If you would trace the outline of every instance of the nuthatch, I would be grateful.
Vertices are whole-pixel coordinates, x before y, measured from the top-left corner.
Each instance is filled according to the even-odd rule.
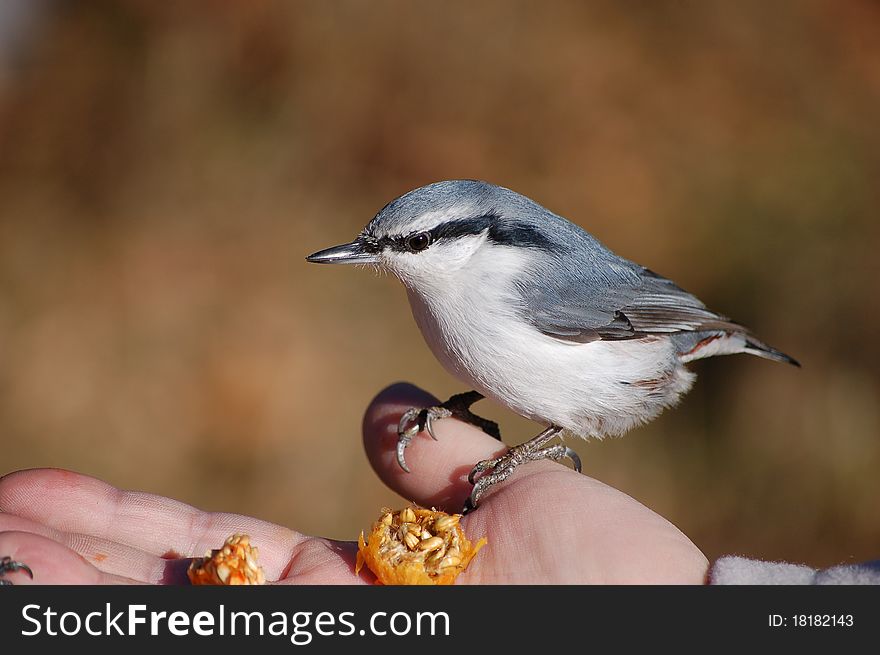
[[[433,408],[414,408],[403,415],[398,430],[398,462],[406,471],[404,448],[424,428],[433,436],[432,421],[451,415],[466,420],[499,437],[496,424],[471,414],[469,406],[483,397],[492,398],[520,415],[549,426],[537,436],[497,458],[478,462],[468,478],[474,486],[465,509],[474,508],[485,489],[506,479],[521,462],[568,457],[580,471],[580,461],[569,447],[546,444],[562,431],[587,438],[618,435],[657,416],[689,390],[696,376],[684,366],[690,361],[717,355],[743,353],[797,365],[797,361],[757,339],[744,327],[708,309],[699,299],[650,270],[616,255],[581,228],[512,190],[479,181],[442,181],[409,192],[384,206],[354,241],[309,255],[308,262],[373,265],[394,273],[405,286],[414,317],[431,351],[450,373],[473,389]]]

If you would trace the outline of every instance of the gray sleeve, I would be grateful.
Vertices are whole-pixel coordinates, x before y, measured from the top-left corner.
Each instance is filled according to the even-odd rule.
[[[813,569],[804,565],[781,562],[769,562],[749,559],[737,556],[725,556],[718,559],[711,568],[709,575],[709,584],[717,585],[880,585],[880,560],[854,564],[844,564],[820,570]]]

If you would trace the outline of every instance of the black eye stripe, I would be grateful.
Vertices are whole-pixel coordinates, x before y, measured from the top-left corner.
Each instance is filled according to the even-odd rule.
[[[433,241],[444,239],[451,239],[480,234],[488,230],[488,239],[497,244],[531,248],[551,249],[553,244],[534,226],[514,220],[501,219],[497,214],[492,213],[472,218],[454,220],[440,225],[431,230]]]
[[[441,239],[451,239],[480,234],[489,229],[497,219],[492,214],[475,217],[455,220],[440,224],[430,231],[434,241]]]
[[[552,242],[534,226],[512,220],[502,220],[494,213],[469,218],[453,220],[443,223],[426,232],[421,232],[407,235],[385,236],[375,240],[378,249],[387,248],[400,252],[420,252],[410,246],[409,241],[414,238],[426,233],[430,240],[423,250],[435,242],[480,234],[488,230],[488,239],[497,244],[531,248],[552,249]]]

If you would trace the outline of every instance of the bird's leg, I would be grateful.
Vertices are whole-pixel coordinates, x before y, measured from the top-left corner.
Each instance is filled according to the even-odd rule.
[[[438,440],[433,430],[433,421],[443,418],[453,417],[473,425],[497,439],[501,438],[498,424],[490,420],[477,416],[470,411],[471,405],[485,397],[477,391],[471,391],[451,396],[446,402],[437,406],[428,408],[411,408],[402,415],[398,427],[397,461],[402,469],[409,473],[409,469],[405,462],[404,451],[415,436],[425,429],[433,439]]]
[[[506,480],[519,465],[525,462],[546,459],[557,461],[565,457],[571,460],[576,471],[581,472],[581,461],[575,451],[561,444],[546,447],[546,443],[559,434],[563,428],[552,425],[537,436],[511,449],[499,458],[484,460],[477,463],[468,476],[468,480],[474,487],[462,511],[466,513],[476,508],[480,497],[491,486]]]
[[[5,556],[0,559],[0,586],[12,585],[13,583],[5,578],[5,574],[20,571],[27,573],[30,578],[33,579],[33,573],[29,567],[23,563],[12,560],[10,556]]]

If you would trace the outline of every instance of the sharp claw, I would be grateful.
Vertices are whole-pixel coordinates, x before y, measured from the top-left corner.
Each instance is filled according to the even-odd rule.
[[[480,471],[477,470],[478,466],[474,466],[471,470],[468,475],[468,480],[469,484],[474,485],[476,476]]]
[[[473,494],[469,495],[464,504],[462,511],[462,515],[466,515],[475,510],[477,506],[476,502],[473,498]]]
[[[398,424],[397,433],[401,437],[406,433],[408,424],[411,420],[409,412],[405,412],[401,417]]]
[[[471,470],[468,475],[468,482],[472,485],[476,484],[476,479],[477,475],[483,472],[487,468],[482,466],[483,462],[478,462]]]
[[[408,473],[411,472],[405,461],[405,449],[410,441],[402,436],[398,441],[397,445],[396,454],[397,461],[401,469]]]
[[[573,463],[573,468],[576,472],[581,473],[582,471],[582,465],[581,460],[577,453],[573,449],[566,447],[566,457]]]
[[[2,577],[5,573],[24,571],[31,579],[35,578],[33,572],[25,563],[13,561],[10,557],[6,556],[0,559],[0,585],[7,586],[14,584],[10,581]]]
[[[478,461],[468,474],[468,482],[474,486],[477,475],[494,467],[499,464],[503,458],[497,458],[495,459]]]
[[[438,439],[433,430],[433,417],[430,409],[426,414],[425,424],[425,428],[428,433],[433,440],[438,441]]]
[[[405,461],[405,450],[415,434],[410,434],[413,426],[410,425],[413,419],[418,415],[412,408],[403,414],[400,419],[398,425],[398,441],[396,451],[396,457],[399,467],[409,474],[410,470]],[[414,427],[418,428],[418,424]]]

